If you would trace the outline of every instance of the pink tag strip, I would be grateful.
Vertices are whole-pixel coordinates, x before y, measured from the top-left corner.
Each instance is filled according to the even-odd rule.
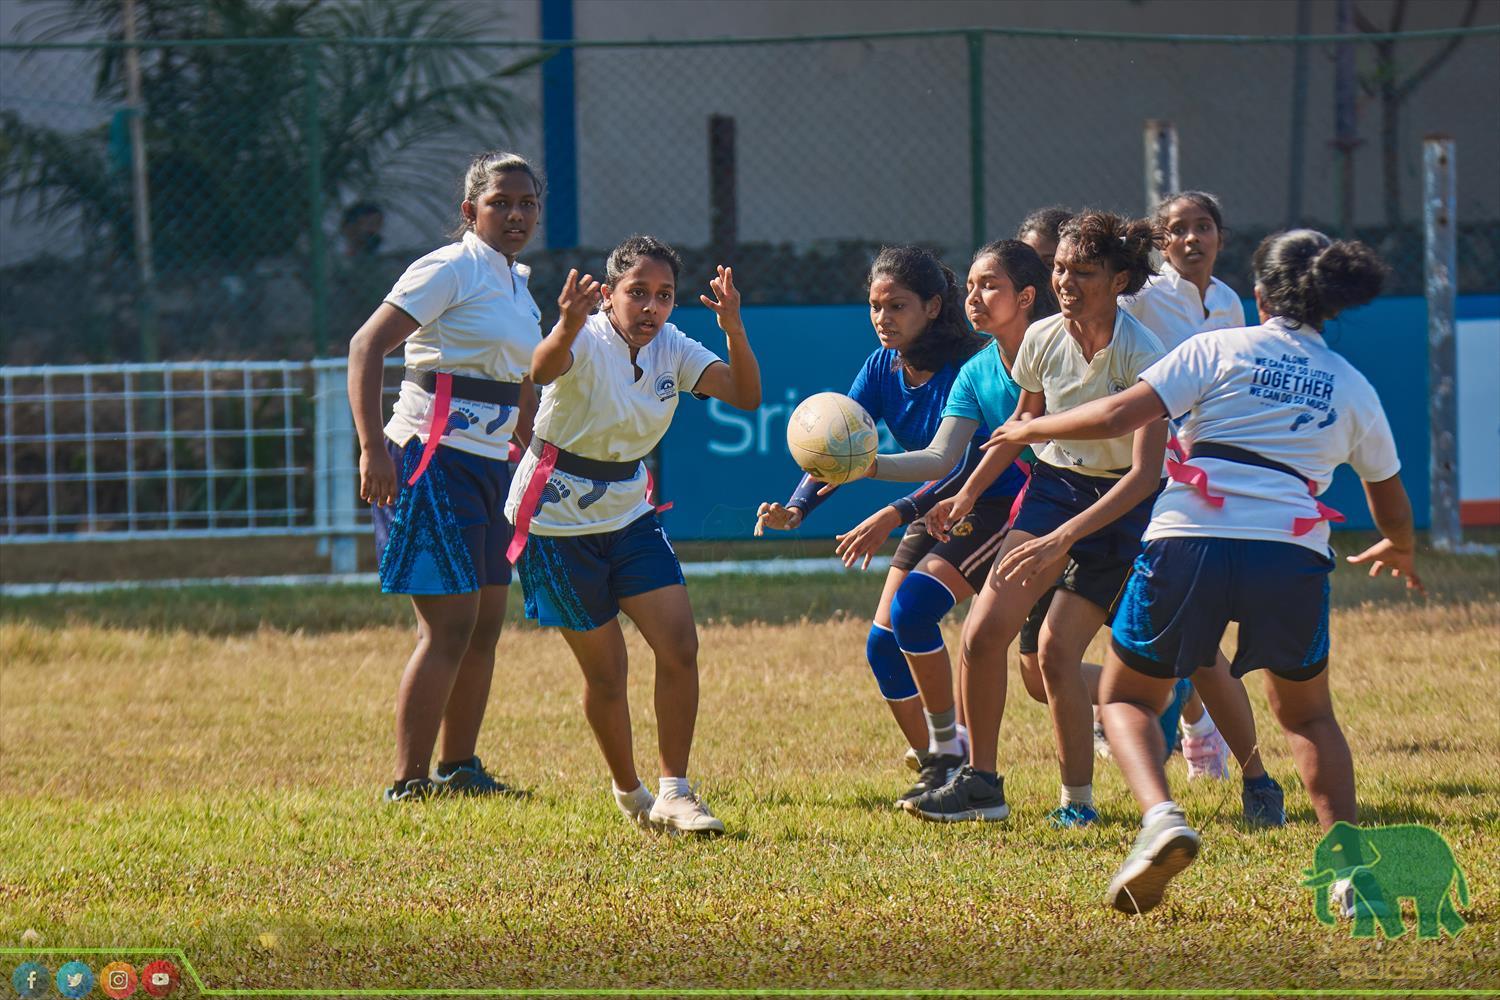
[[[514,566],[525,547],[529,533],[529,525],[542,493],[556,465],[558,450],[554,445],[544,442],[539,460],[526,485],[518,505],[513,535],[506,553],[507,560]]]
[[[654,504],[654,497],[655,489],[654,478],[648,466],[646,469],[646,493],[645,498],[647,503],[653,505],[654,512],[661,513],[672,509],[674,505],[673,502],[669,502],[661,504]]]
[[[433,401],[427,439],[418,465],[409,479],[407,485],[414,485],[426,471],[445,432],[451,404],[452,377],[450,373],[438,372],[435,377],[435,395]]]

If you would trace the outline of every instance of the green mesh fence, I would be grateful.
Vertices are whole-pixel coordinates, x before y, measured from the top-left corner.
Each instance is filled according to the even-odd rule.
[[[1171,120],[1180,140],[1180,185],[1219,193],[1231,228],[1218,273],[1247,292],[1249,253],[1263,234],[1295,223],[1355,234],[1382,249],[1394,267],[1391,294],[1421,294],[1421,136],[1451,134],[1458,146],[1461,290],[1500,292],[1500,131],[1494,128],[1493,95],[1500,92],[1500,33],[1490,28],[1389,39],[1353,35],[1358,143],[1344,142],[1335,125],[1336,40],[1143,38],[997,30],[840,38],[578,45],[572,49],[577,187],[564,195],[577,205],[574,238],[542,231],[522,259],[534,267],[533,290],[547,313],[567,267],[599,268],[607,247],[635,230],[656,233],[683,251],[690,284],[703,283],[716,262],[735,264],[751,303],[858,303],[866,265],[879,244],[906,240],[933,246],[961,271],[975,242],[1010,235],[1028,210],[1052,204],[1145,212],[1144,121]],[[410,260],[443,243],[456,218],[459,174],[473,151],[505,146],[547,164],[543,69],[564,51],[554,44],[442,42],[453,6],[394,3],[333,9],[275,29],[299,37],[140,42],[140,107],[130,99],[127,48],[118,43],[2,44],[0,55],[0,360],[13,363],[201,358],[293,358],[337,352]],[[140,178],[151,201],[148,224],[136,224]]]

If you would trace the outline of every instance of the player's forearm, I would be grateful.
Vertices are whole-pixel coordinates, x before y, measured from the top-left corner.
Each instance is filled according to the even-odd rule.
[[[1409,551],[1414,550],[1415,542],[1413,513],[1408,496],[1398,473],[1385,481],[1363,483],[1369,508],[1376,526],[1382,535],[1398,548]]]
[[[367,451],[380,446],[383,433],[382,385],[383,381],[383,356],[376,352],[368,339],[357,334],[351,342],[347,378],[347,390],[359,443],[362,450]]]
[[[760,406],[762,399],[762,385],[759,365],[744,329],[734,332],[726,332],[727,349],[733,397],[724,401],[743,410],[755,410]]]
[[[1160,487],[1167,435],[1166,420],[1161,420],[1156,424],[1142,428],[1135,433],[1132,451],[1132,467],[1097,501],[1086,510],[1060,527],[1058,531],[1071,544],[1113,523],[1149,497]]]
[[[1019,456],[1024,446],[1017,444],[1004,444],[989,449],[982,460],[957,495],[965,505],[971,507],[977,500]]]
[[[538,407],[538,399],[536,387],[528,375],[521,380],[520,387],[517,424],[513,433],[513,437],[523,449],[529,447],[533,432],[534,420]]]
[[[1147,383],[1138,383],[1129,390],[1083,404],[1070,410],[1036,416],[1025,424],[1024,434],[1027,440],[1034,443],[1052,440],[1096,440],[1118,437],[1129,434],[1166,415],[1165,406]]]
[[[562,319],[552,329],[533,350],[530,374],[532,380],[536,385],[543,386],[549,384],[568,370],[572,362],[572,347],[582,326],[570,329]]]
[[[870,478],[886,481],[909,482],[924,482],[938,479],[955,467],[960,460],[979,425],[977,421],[956,417],[948,417],[943,419],[929,446],[924,450],[878,456]]]

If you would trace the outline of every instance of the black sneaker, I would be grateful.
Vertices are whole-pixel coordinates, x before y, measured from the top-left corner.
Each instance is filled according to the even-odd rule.
[[[409,802],[426,800],[436,794],[434,783],[426,777],[419,777],[398,783],[385,789],[384,800],[389,803]]]
[[[966,764],[942,787],[924,792],[914,798],[903,800],[901,806],[908,812],[928,820],[941,822],[978,821],[994,822],[1006,819],[1010,813],[1003,794],[1003,777],[992,784]]]
[[[476,756],[471,758],[468,764],[457,768],[448,775],[437,774],[434,781],[435,791],[447,794],[469,796],[508,795],[516,794],[510,787],[495,779],[485,768],[480,758]]]
[[[963,765],[966,757],[956,754],[947,754],[923,753],[921,757],[921,764],[915,784],[897,800],[897,804],[917,797],[928,791],[934,791],[944,786]]]

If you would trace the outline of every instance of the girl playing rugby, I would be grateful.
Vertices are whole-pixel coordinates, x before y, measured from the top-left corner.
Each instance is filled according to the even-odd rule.
[[[993,481],[967,535],[960,535],[942,557],[929,556],[933,543],[919,518],[941,498],[952,493],[979,461],[977,438],[962,461],[946,469],[935,482],[885,508],[840,539],[849,563],[855,550],[866,557],[901,523],[909,526],[893,558],[867,639],[866,656],[880,691],[923,769],[916,793],[936,774],[943,777],[967,755],[956,716],[951,675],[937,623],[956,598],[984,578],[982,546],[1003,526],[1009,505],[1024,478],[1017,468]],[[965,323],[956,277],[929,251],[910,246],[885,247],[873,263],[869,277],[870,317],[881,346],[869,356],[848,392],[875,420],[883,419],[898,443],[910,450],[930,444],[962,364],[987,343]],[[806,475],[786,503],[761,503],[757,525],[785,531],[798,527],[830,490]],[[923,667],[915,680],[905,650]]]
[[[653,505],[650,477],[642,462],[668,430],[681,392],[717,398],[746,411],[758,408],[761,397],[760,373],[740,316],[740,297],[730,269],[721,266],[701,302],[714,311],[728,343],[728,364],[670,323],[682,263],[673,248],[649,236],[631,236],[609,254],[604,284],[571,271],[559,299],[561,318],[531,355],[531,377],[544,388],[530,445],[518,467],[505,510],[517,528],[511,548],[525,592],[526,616],[561,629],[585,676],[584,710],[611,773],[616,804],[637,824],[695,833],[720,833],[725,828],[689,786],[687,770],[698,705],[698,635],[680,567]],[[640,781],[633,761],[625,641],[617,614],[627,613],[655,654],[660,781],[658,798]]]
[[[475,157],[464,178],[461,239],[414,262],[350,342],[348,389],[360,443],[360,496],[376,507],[373,512],[383,592],[410,594],[418,625],[417,645],[407,663],[397,699],[397,756],[395,779],[385,798],[398,802],[444,791],[475,795],[505,792],[474,753],[486,705],[511,574],[504,554],[511,530],[500,509],[510,480],[506,458],[513,433],[526,439],[536,396],[525,376],[540,335],[540,313],[527,288],[529,269],[515,261],[536,230],[542,186],[529,163],[515,154],[492,152]],[[405,343],[406,372],[391,420],[381,429],[381,387],[384,356]],[[441,725],[442,745],[434,782],[427,774]]]
[[[1241,298],[1213,273],[1225,234],[1222,208],[1215,196],[1198,190],[1166,195],[1159,204],[1154,219],[1167,236],[1162,269],[1138,294],[1122,298],[1120,305],[1153,331],[1169,351],[1190,337],[1206,332],[1246,326]],[[1285,820],[1281,789],[1265,773],[1258,751],[1254,719],[1243,685],[1230,678],[1228,660],[1221,655],[1212,669],[1201,672],[1188,687],[1192,695],[1181,705],[1182,749],[1190,778],[1205,776],[1228,778],[1227,759],[1231,747],[1241,764],[1244,783],[1242,794],[1246,819],[1256,824],[1280,826]],[[1205,689],[1216,710],[1212,716],[1204,711],[1199,689]],[[1215,723],[1215,716],[1224,724],[1222,737]]]
[[[1061,445],[1051,441],[1037,450],[1025,496],[986,585],[979,592],[964,624],[965,706],[971,732],[971,761],[948,784],[903,803],[905,809],[930,820],[1002,820],[1010,813],[995,763],[1004,692],[1006,652],[1040,594],[1061,578],[1040,635],[1040,666],[1056,740],[1062,780],[1061,805],[1051,818],[1056,826],[1084,826],[1093,823],[1090,700],[1081,670],[1083,650],[1103,623],[1137,553],[1153,496],[1159,487],[1166,436],[1165,420],[1128,435],[1113,435]],[[1061,411],[1122,390],[1163,353],[1158,339],[1116,305],[1117,295],[1137,292],[1151,272],[1150,252],[1160,239],[1149,222],[1087,211],[1063,224],[1052,277],[1062,312],[1028,327],[1010,372],[1022,392],[1016,413],[1023,418]],[[971,511],[982,492],[1009,468],[1022,449],[1006,444],[993,448],[956,496],[935,506],[928,523],[942,538]]]
[[[1028,324],[1058,312],[1048,273],[1035,251],[1017,240],[1003,240],[986,245],[976,253],[968,274],[964,310],[975,329],[994,340],[964,363],[948,395],[938,429],[925,450],[879,456],[868,474],[875,479],[902,481],[939,480],[961,463],[978,435],[983,439],[1012,416],[1021,393],[1008,372]],[[945,543],[926,533],[924,520],[915,520],[902,544],[925,550],[898,588],[891,603],[892,630],[915,678],[929,722],[930,740],[916,785],[903,799],[942,785],[965,760],[950,747],[945,754],[940,735],[943,712],[954,709],[949,664],[939,630],[939,621],[954,605],[974,595],[982,586],[1007,525],[1014,495],[984,499]],[[849,533],[839,536],[838,551],[847,564],[870,558],[899,523],[895,507],[887,507]],[[1032,672],[1022,671],[1029,690],[1045,701],[1032,649]],[[960,703],[964,672],[960,657],[959,677]]]
[[[1075,409],[1004,427],[995,437],[1011,446],[1045,439],[1070,442],[1160,425],[1164,417],[1182,417],[1190,451],[1158,501],[1115,622],[1102,685],[1105,722],[1116,757],[1143,813],[1142,830],[1131,853],[1109,886],[1108,900],[1123,913],[1144,912],[1159,904],[1168,881],[1194,860],[1200,840],[1170,796],[1162,766],[1163,742],[1155,717],[1175,681],[1211,664],[1228,621],[1240,622],[1233,674],[1264,668],[1268,699],[1291,744],[1292,752],[1322,827],[1356,820],[1353,762],[1332,708],[1328,679],[1329,521],[1340,516],[1317,501],[1340,464],[1349,463],[1364,482],[1368,504],[1383,540],[1348,561],[1406,578],[1407,588],[1421,589],[1414,565],[1413,520],[1392,435],[1375,391],[1359,372],[1325,344],[1321,331],[1329,319],[1378,295],[1385,267],[1369,247],[1298,229],[1264,240],[1254,255],[1255,294],[1262,325],[1187,340],[1124,392]]]

